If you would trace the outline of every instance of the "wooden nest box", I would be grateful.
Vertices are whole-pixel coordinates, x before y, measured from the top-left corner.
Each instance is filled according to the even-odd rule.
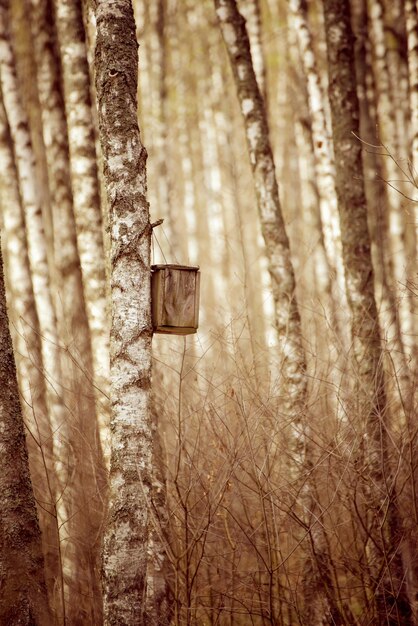
[[[158,333],[184,335],[196,333],[198,327],[200,279],[199,267],[193,267],[174,264],[151,266],[151,296],[153,332]]]

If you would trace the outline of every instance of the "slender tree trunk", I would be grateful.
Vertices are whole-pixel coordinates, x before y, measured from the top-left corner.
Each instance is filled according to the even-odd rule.
[[[408,50],[409,90],[409,94],[411,134],[412,138],[411,151],[411,172],[415,188],[418,190],[418,12],[415,0],[405,0],[404,8],[405,12],[407,34]],[[416,227],[416,243],[418,247],[418,212],[416,206],[413,215]],[[417,193],[413,193],[415,198]],[[416,377],[418,372],[415,372]]]
[[[219,21],[231,64],[245,126],[248,147],[256,191],[259,213],[269,264],[275,307],[276,325],[283,353],[283,378],[284,388],[283,399],[286,413],[293,416],[296,425],[303,416],[306,391],[305,370],[305,362],[302,344],[300,320],[295,297],[295,280],[291,261],[288,238],[285,229],[282,215],[265,111],[252,66],[248,38],[245,28],[245,23],[237,9],[235,0],[216,0],[215,5]]]
[[[297,146],[303,218],[301,222],[304,231],[303,235],[308,238],[310,248],[312,252],[310,256],[314,278],[312,282],[314,286],[314,297],[318,299],[321,311],[325,313],[324,317],[325,329],[329,328],[341,338],[344,334],[338,323],[337,308],[341,316],[341,303],[333,296],[333,285],[335,281],[335,274],[331,270],[329,255],[325,246],[324,235],[320,206],[320,184],[321,178],[317,178],[317,164],[314,151],[314,136],[312,130],[312,118],[309,108],[306,75],[301,76],[298,70],[300,63],[300,54],[297,42],[297,34],[294,29],[288,29],[287,38],[288,62],[287,70],[291,77],[289,81],[288,98],[294,104],[293,109],[295,141]],[[322,358],[329,359],[329,342],[323,342],[323,331],[319,331],[318,336],[319,340],[315,349],[327,351]]]
[[[385,37],[383,15],[383,0],[367,0],[369,20],[369,33],[373,46],[373,70],[376,87],[377,97],[376,101],[379,141],[384,145],[384,151],[388,152],[382,163],[383,171],[388,199],[388,240],[390,251],[390,255],[393,259],[394,288],[399,298],[398,304],[403,345],[407,358],[415,354],[415,340],[413,332],[414,322],[414,303],[409,293],[404,286],[407,281],[410,261],[407,257],[406,232],[406,218],[402,203],[402,196],[396,189],[399,185],[398,181],[403,175],[397,162],[402,156],[400,152],[401,148],[397,131],[397,113],[391,90],[390,76],[388,64],[389,60]]]
[[[339,288],[333,292],[337,302],[341,302],[341,297],[345,298],[344,271],[342,260],[341,237],[335,186],[335,169],[333,161],[333,146],[327,127],[323,93],[316,61],[308,20],[306,0],[291,0],[289,4],[291,21],[297,37],[302,65],[307,87],[309,110],[311,119],[312,139],[319,196],[319,203],[323,229],[324,243],[329,265],[335,277],[334,285]]]
[[[167,94],[168,84],[168,48],[169,40],[167,18],[167,0],[158,0],[154,3],[146,3],[143,8],[147,15],[151,29],[150,38],[150,59],[149,68],[153,97],[149,100],[149,91],[144,92],[144,97],[152,102],[152,112],[155,120],[151,137],[153,154],[155,159],[154,176],[154,184],[149,184],[156,189],[155,205],[150,198],[151,208],[158,212],[156,216],[169,219],[164,222],[163,249],[169,241],[170,247],[168,251],[176,260],[178,245],[178,223],[173,211],[172,186],[170,175],[171,151],[172,146],[168,139],[168,118],[169,110]],[[172,612],[172,600],[167,579],[168,565],[166,551],[166,537],[168,518],[166,503],[166,482],[163,444],[159,430],[155,427],[158,422],[157,412],[155,408],[155,398],[152,402],[153,425],[152,487],[150,494],[151,512],[149,534],[146,582],[146,593],[143,609],[147,619],[147,626],[168,626]]]
[[[150,236],[149,209],[146,197],[146,151],[141,142],[137,118],[137,74],[138,60],[134,18],[130,0],[99,0],[96,5],[97,37],[95,58],[100,137],[104,160],[104,171],[110,208],[112,313],[111,354],[112,449],[110,475],[110,508],[105,534],[103,576],[104,583],[105,624],[147,624],[147,616],[143,616],[148,542],[148,504],[150,492],[152,447],[150,402],[151,365],[150,265]]]
[[[27,442],[32,481],[35,497],[39,503],[38,512],[42,534],[42,541],[45,564],[45,577],[52,610],[60,623],[63,615],[63,592],[56,499],[56,483],[55,478],[51,427],[47,408],[39,326],[34,297],[27,249],[26,234],[9,129],[2,101],[0,107],[0,160],[2,164],[0,176],[0,192],[3,238],[3,254],[11,288],[13,317],[11,321],[15,327],[14,340],[20,391],[22,398],[22,410],[28,431]]]
[[[58,272],[59,310],[58,320],[61,321],[61,336],[67,345],[73,344],[74,348],[83,356],[83,352],[78,344],[78,338],[81,333],[88,336],[80,339],[84,346],[89,342],[89,336],[84,309],[84,301],[74,219],[69,158],[69,151],[64,101],[61,91],[60,65],[56,47],[56,35],[54,31],[53,8],[50,0],[31,0],[32,8],[31,14],[34,54],[36,60],[37,82],[42,115],[43,134],[48,168],[48,181],[51,198],[53,220],[54,257]]]
[[[248,161],[242,160],[242,142],[241,133],[236,132],[236,124],[241,122],[236,117],[236,96],[230,89],[224,59],[224,52],[218,42],[218,34],[215,30],[211,35],[209,57],[211,62],[209,71],[212,81],[205,91],[211,93],[214,107],[213,116],[216,129],[218,149],[217,156],[221,158],[223,166],[220,170],[220,192],[224,216],[224,235],[225,239],[222,243],[227,250],[222,254],[229,267],[225,278],[232,282],[228,290],[228,297],[233,307],[233,316],[246,316],[251,351],[246,352],[254,374],[254,381],[257,386],[261,383],[262,374],[259,370],[266,352],[266,322],[264,310],[265,304],[260,283],[261,268],[258,253],[259,228],[252,225],[257,218],[257,209],[253,200],[253,190]],[[251,193],[241,195],[239,182],[244,178],[247,182],[248,188],[252,187]],[[242,275],[237,282],[237,259],[241,259]],[[204,40],[202,37],[201,58],[205,59],[207,53]],[[242,303],[244,297],[244,309]]]
[[[369,227],[372,247],[371,251],[375,277],[375,295],[380,321],[380,328],[393,364],[390,368],[394,373],[394,391],[395,401],[391,412],[405,422],[402,412],[410,410],[411,386],[410,374],[404,351],[401,334],[398,308],[394,293],[393,266],[392,256],[387,253],[388,239],[387,217],[388,211],[388,196],[381,183],[383,176],[382,166],[376,152],[366,146],[362,156],[365,182],[365,191],[368,209]],[[359,0],[353,4],[352,21],[355,38],[355,53],[357,88],[360,118],[359,123],[361,141],[372,145],[376,144],[376,117],[374,109],[375,99],[372,74],[368,54],[367,17],[367,7],[366,0]],[[367,83],[371,78],[372,84]]]
[[[409,147],[409,129],[410,114],[408,94],[409,90],[408,67],[408,49],[405,14],[405,0],[382,0],[384,31],[386,46],[386,55],[391,97],[394,107],[398,152],[399,156],[407,154]]]
[[[61,91],[60,69],[51,3],[47,0],[32,0],[32,25],[39,94],[42,110],[43,133],[47,160],[53,219],[54,253],[58,277],[58,321],[61,339],[70,349],[62,353],[62,365],[67,377],[66,403],[70,411],[70,443],[75,463],[71,482],[65,490],[65,500],[70,502],[71,512],[68,527],[70,538],[72,557],[71,575],[67,576],[71,593],[69,601],[69,619],[82,618],[86,624],[89,619],[93,624],[101,619],[101,606],[98,575],[99,542],[95,539],[102,522],[103,482],[103,469],[94,402],[94,388],[92,382],[92,346],[86,311],[75,229],[67,131],[64,103]],[[104,387],[100,392],[102,396],[96,407],[102,415],[105,411]],[[95,376],[96,388],[100,387],[100,377]],[[95,297],[95,290],[88,289],[88,296]],[[90,503],[85,506],[79,506],[83,498]],[[107,330],[103,328],[99,331],[104,338]]]
[[[267,97],[266,65],[262,39],[262,13],[260,0],[248,0],[238,3],[240,11],[246,20],[246,25],[249,38],[254,70],[260,92],[263,98],[264,104],[266,111],[268,102]]]
[[[108,392],[109,360],[108,332],[109,328],[106,307],[106,292],[103,236],[95,138],[90,91],[90,80],[81,0],[54,0],[56,9],[56,23],[61,57],[62,79],[67,125],[72,191],[78,250],[80,259],[87,314],[91,337],[94,379],[97,390],[96,404],[103,448],[107,459],[109,409],[105,397]]]
[[[237,9],[236,0],[215,0],[215,7],[230,61],[244,123],[257,198],[260,221],[266,248],[275,304],[275,317],[280,347],[282,383],[281,395],[282,399],[281,411],[285,420],[290,422],[291,448],[294,462],[309,476],[312,471],[312,457],[307,444],[306,408],[307,396],[306,366],[302,338],[301,322],[295,295],[296,285],[290,254],[289,243],[283,220],[265,110],[252,65],[250,48],[244,20]],[[306,623],[316,626],[322,624],[338,624],[342,622],[333,594],[328,553],[322,523],[318,522],[318,507],[312,485],[308,479],[303,490],[303,505],[307,515],[309,532],[315,556],[308,562],[311,566],[304,581]],[[271,614],[270,618],[274,621],[275,616]],[[321,571],[317,570],[320,563]]]
[[[21,104],[18,88],[13,51],[10,43],[9,24],[9,0],[1,0],[0,5],[0,62],[1,72],[0,76],[4,105],[10,127],[10,131],[14,147],[15,160],[22,202],[24,208],[29,258],[32,276],[33,287],[42,341],[42,355],[45,375],[47,380],[47,397],[52,429],[54,434],[54,450],[57,459],[62,458],[59,452],[65,432],[65,414],[61,395],[62,391],[60,387],[62,383],[59,348],[56,319],[51,293],[48,261],[46,252],[47,248],[42,211],[41,197],[37,182],[34,158],[29,130],[28,120]],[[61,467],[61,473],[65,474],[66,469]]]
[[[418,525],[416,504],[417,474],[417,465],[415,440],[416,436],[416,417],[415,412],[418,405],[418,388],[416,383],[418,372],[413,372],[414,387],[412,403],[409,407],[409,414],[407,418],[407,426],[410,454],[402,458],[406,470],[409,474],[409,478],[406,483],[403,495],[404,529],[406,534],[405,553],[410,564],[410,570],[408,577],[408,587],[411,604],[414,613],[415,623],[418,623]],[[415,188],[410,195],[417,197],[418,181],[418,14],[416,2],[412,0],[405,0],[404,5],[408,53],[409,97],[411,138],[410,151],[410,174]],[[418,241],[418,210],[413,206],[412,220],[415,224],[416,244]],[[414,291],[414,284],[410,285]]]
[[[178,255],[178,249],[180,236],[178,230],[178,225],[173,205],[171,172],[170,167],[172,163],[171,156],[171,149],[172,145],[168,138],[169,128],[168,82],[169,62],[169,42],[167,0],[158,0],[151,6],[146,2],[149,11],[154,11],[155,31],[151,45],[151,66],[155,75],[156,82],[152,106],[156,119],[156,132],[152,132],[153,145],[156,162],[156,182],[154,186],[157,190],[157,203],[154,209],[159,211],[157,218],[162,216],[168,218],[164,225],[174,258]]]
[[[412,0],[405,0],[405,12],[407,33],[408,49],[408,66],[409,72],[411,124],[412,130],[412,144],[411,148],[412,158],[412,172],[416,186],[418,187],[418,13],[416,3]]]
[[[356,91],[353,36],[351,30],[349,0],[323,0],[326,33],[329,76],[329,91],[336,162],[336,182],[346,276],[347,297],[352,315],[352,350],[358,382],[357,394],[359,415],[364,419],[365,439],[364,494],[370,515],[370,537],[368,554],[373,581],[378,624],[412,624],[410,605],[406,594],[405,577],[400,552],[398,528],[399,524],[396,497],[390,476],[389,443],[387,433],[387,410],[377,310],[374,295],[374,277],[371,258],[371,246],[367,220],[367,209],[363,178],[361,146],[356,138],[359,132],[359,106]]]
[[[202,46],[203,38],[194,38],[193,58],[199,71],[196,72],[195,77],[187,77],[184,102],[182,109],[182,119],[186,140],[183,144],[183,157],[185,165],[190,160],[192,171],[195,206],[190,206],[190,212],[196,214],[196,237],[199,251],[216,270],[216,279],[212,278],[209,292],[210,302],[219,302],[226,294],[228,255],[226,249],[224,223],[222,217],[222,206],[220,202],[221,178],[219,163],[218,147],[212,121],[214,90],[207,82],[208,78],[212,74],[209,63],[211,33],[206,33],[207,49]],[[193,19],[203,22],[202,4],[188,12],[188,23],[189,33],[193,28]],[[212,307],[210,323],[216,326],[219,321],[217,307]],[[187,92],[192,89],[197,94],[191,106],[187,105]],[[195,208],[206,205],[206,210],[200,211]],[[205,108],[199,105],[203,100],[207,101]],[[195,122],[190,125],[190,111]],[[196,151],[193,155],[191,146],[196,146]]]
[[[182,37],[180,33],[188,30],[189,26],[186,15],[182,15],[177,29],[173,32],[172,59],[174,72],[184,78],[178,82],[177,88],[179,96],[179,106],[176,123],[177,131],[174,141],[177,147],[177,157],[180,162],[181,197],[179,215],[177,221],[180,225],[179,232],[188,232],[188,238],[180,237],[180,252],[183,258],[188,258],[198,250],[199,258],[199,263],[216,264],[211,247],[211,240],[208,223],[208,210],[195,211],[197,206],[204,206],[205,200],[206,182],[204,176],[204,158],[202,133],[198,127],[205,122],[194,98],[189,103],[187,95],[192,90],[200,95],[200,84],[192,73],[185,73],[182,63]],[[201,297],[208,302],[216,302],[214,278],[209,276],[202,286]],[[203,322],[211,326],[215,325],[218,318],[213,309],[208,307]],[[190,55],[193,63],[197,63],[195,47],[189,44]]]
[[[54,623],[48,602],[45,580],[41,538],[34,497],[31,485],[22,414],[19,399],[15,365],[7,315],[2,261],[0,253],[0,424],[1,440],[0,475],[0,623],[27,626],[49,626]]]

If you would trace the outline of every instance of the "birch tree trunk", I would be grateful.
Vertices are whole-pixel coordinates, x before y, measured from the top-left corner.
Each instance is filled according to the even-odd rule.
[[[410,152],[411,166],[411,175],[415,188],[418,189],[418,14],[416,2],[412,0],[405,0],[404,6],[406,26],[408,51],[409,95],[411,138]],[[405,526],[408,537],[407,541],[408,545],[409,558],[411,563],[411,572],[409,584],[409,593],[416,623],[418,623],[418,535],[417,531],[418,527],[416,511],[414,506],[414,514],[405,520]],[[414,406],[417,408],[418,388],[414,389],[414,404],[411,408],[408,425],[411,444],[412,456],[410,467],[410,483],[407,487],[405,498],[408,506],[413,501],[417,486],[416,455],[416,448],[413,442],[415,435],[415,419]],[[418,245],[418,212],[415,204],[412,217],[416,227],[416,241]],[[414,378],[416,382],[417,371],[415,372]],[[413,198],[417,195],[415,191]]]
[[[87,55],[81,0],[55,0],[57,28],[61,59],[63,88],[68,134],[71,180],[78,249],[80,259],[87,314],[91,336],[94,378],[97,389],[97,410],[105,456],[108,456],[106,449],[108,436],[108,410],[104,397],[107,393],[109,369],[108,321],[106,307],[105,268],[102,224],[95,138],[90,91],[90,78]]]
[[[303,228],[305,236],[309,237],[309,245],[312,252],[310,256],[313,270],[313,292],[319,303],[321,309],[325,309],[325,328],[317,334],[321,337],[314,349],[325,351],[324,359],[329,358],[330,343],[322,341],[323,332],[330,327],[340,338],[344,334],[338,323],[337,309],[341,308],[341,303],[337,301],[333,294],[333,283],[335,283],[335,272],[331,271],[330,260],[324,241],[324,230],[321,217],[319,184],[321,179],[317,177],[317,163],[314,152],[314,138],[312,130],[312,121],[309,107],[306,77],[298,72],[300,65],[300,55],[295,28],[288,28],[287,37],[288,64],[287,71],[293,78],[289,82],[289,100],[294,104],[293,109],[295,141],[298,155],[300,187],[303,218]]]
[[[305,356],[302,341],[302,327],[295,294],[296,287],[288,240],[282,214],[265,110],[252,65],[249,41],[245,27],[245,22],[237,9],[236,0],[215,0],[215,7],[230,61],[244,123],[257,198],[260,221],[268,259],[268,266],[272,281],[273,296],[275,305],[275,318],[280,347],[282,384],[281,392],[282,402],[281,411],[285,420],[291,424],[291,448],[296,465],[308,476],[313,468],[309,444],[308,427],[305,422],[306,415],[307,389]],[[304,581],[305,622],[314,625],[342,623],[333,593],[327,542],[311,482],[308,477],[302,490],[302,496],[314,557],[309,560]],[[276,616],[270,615],[273,622]]]
[[[181,23],[172,31],[172,57],[173,71],[178,75],[183,76],[183,80],[178,81],[179,106],[177,114],[176,127],[177,133],[171,140],[177,144],[177,158],[180,162],[180,172],[178,177],[181,182],[181,195],[178,202],[182,208],[176,214],[177,232],[188,232],[188,238],[180,237],[178,251],[182,258],[192,258],[199,249],[199,258],[209,264],[215,263],[212,250],[210,245],[211,241],[208,225],[208,215],[206,210],[194,212],[196,206],[205,204],[204,195],[206,188],[203,174],[204,168],[203,163],[202,134],[199,130],[199,126],[203,121],[199,110],[194,99],[188,104],[187,93],[192,89],[196,94],[200,86],[199,81],[196,85],[192,73],[185,74],[182,65],[182,31],[187,32],[188,27],[187,16],[180,16]],[[215,290],[214,281],[211,276],[201,288],[201,297],[209,302],[217,301],[214,296]],[[211,325],[215,323],[212,310],[208,308],[203,322]],[[191,61],[196,64],[195,50],[190,46]],[[196,169],[199,174],[196,177]]]
[[[410,112],[409,105],[408,48],[405,13],[405,0],[382,0],[384,31],[386,46],[386,59],[388,71],[391,97],[393,104],[399,157],[407,153],[409,146],[409,130]]]
[[[342,261],[341,236],[335,187],[335,168],[333,162],[333,148],[331,139],[327,128],[323,94],[308,21],[306,0],[291,0],[289,3],[291,23],[296,34],[307,88],[309,109],[311,118],[312,138],[319,197],[319,204],[322,222],[324,243],[329,265],[335,277],[338,288],[333,294],[339,303],[342,296],[345,300],[345,285],[344,270]]]
[[[407,359],[415,356],[414,323],[414,304],[413,300],[403,286],[407,281],[410,262],[407,257],[406,234],[406,218],[402,203],[402,196],[397,190],[398,182],[402,175],[396,161],[400,159],[400,148],[397,130],[397,111],[392,96],[383,18],[383,5],[382,0],[367,0],[369,20],[369,33],[373,46],[373,70],[377,94],[376,102],[379,140],[389,154],[384,158],[382,165],[386,188],[389,212],[388,219],[390,255],[393,259],[395,285],[393,285],[399,298],[398,305],[402,335],[402,339]]]
[[[0,434],[1,443],[0,471],[0,624],[18,624],[24,626],[49,626],[53,623],[48,601],[45,581],[41,537],[30,478],[22,414],[20,405],[12,343],[9,330],[5,294],[2,259],[0,255]]]
[[[52,5],[48,0],[33,0],[31,22],[37,73],[37,81],[42,114],[43,132],[48,168],[48,180],[51,197],[53,220],[54,255],[58,276],[58,323],[61,339],[69,349],[61,352],[63,371],[66,375],[66,404],[69,409],[69,438],[74,464],[72,479],[65,491],[64,500],[69,503],[70,513],[67,528],[70,537],[66,552],[71,562],[66,578],[69,586],[69,620],[80,618],[87,624],[90,618],[93,624],[100,620],[101,611],[97,561],[99,556],[98,542],[94,540],[102,523],[102,493],[104,478],[94,402],[94,388],[91,382],[91,372],[98,370],[92,366],[92,345],[87,318],[75,229],[67,131],[64,103],[61,91],[61,76],[54,29]],[[105,399],[99,378],[95,376],[96,388],[100,389],[101,397],[97,407],[102,415],[105,411]],[[95,297],[95,288],[87,290],[87,295]],[[104,339],[107,330],[103,327],[99,332]],[[79,505],[85,499],[86,506]]]
[[[415,185],[418,189],[418,12],[415,0],[405,0],[404,8],[405,12],[407,34],[408,50],[409,91],[409,95],[411,132],[412,137],[411,154],[412,176]],[[416,241],[418,245],[418,225],[417,212],[415,209]]]
[[[51,293],[48,261],[46,252],[47,248],[39,189],[37,185],[34,157],[32,148],[28,121],[20,100],[16,75],[14,57],[9,37],[9,0],[0,0],[0,76],[4,105],[10,127],[10,131],[14,146],[15,159],[22,202],[24,208],[30,266],[42,341],[42,356],[45,376],[47,381],[47,399],[50,412],[51,425],[54,435],[54,452],[60,450],[65,421],[65,417],[60,386],[62,382],[56,318]]]
[[[10,133],[2,101],[0,107],[0,160],[2,164],[0,175],[0,194],[3,240],[3,254],[11,288],[13,318],[9,321],[15,326],[14,341],[20,392],[22,396],[22,411],[28,432],[27,442],[32,482],[35,498],[39,502],[38,513],[42,534],[42,542],[45,565],[45,577],[51,606],[60,622],[63,611],[63,587],[60,551],[52,439],[52,434],[47,407],[45,381],[43,374],[43,369],[40,332],[33,291],[27,248],[25,227],[20,198]]]
[[[168,139],[168,117],[170,110],[167,104],[169,85],[169,45],[167,0],[158,0],[154,3],[142,2],[141,13],[138,17],[138,22],[143,24],[142,30],[147,41],[144,47],[141,66],[148,73],[146,78],[141,71],[141,78],[144,82],[140,91],[144,96],[143,108],[141,112],[142,119],[148,119],[152,117],[153,122],[152,131],[147,142],[149,153],[153,152],[156,164],[154,170],[155,183],[150,171],[149,178],[149,187],[157,189],[155,199],[150,197],[151,208],[159,209],[158,217],[167,218],[164,227],[173,249],[173,255],[177,255],[177,248],[178,233],[176,233],[176,220],[173,214],[173,202],[170,175],[171,153],[170,147],[171,143]],[[152,102],[146,97],[152,89]]]
[[[243,2],[239,2],[239,9],[246,21],[246,25],[249,38],[254,70],[259,88],[264,101],[264,105],[267,112],[267,92],[266,69],[265,57],[263,49],[262,36],[262,13],[260,4],[260,0],[248,0]]]
[[[387,252],[389,234],[387,226],[388,204],[388,196],[381,183],[383,176],[382,166],[377,154],[373,150],[367,149],[362,152],[365,183],[365,191],[368,210],[372,259],[375,276],[375,296],[380,319],[381,333],[385,340],[395,375],[394,388],[395,405],[392,409],[392,414],[399,416],[405,422],[404,411],[410,409],[411,388],[410,373],[406,359],[401,334],[398,308],[394,292],[393,267],[393,259]],[[359,124],[361,140],[372,145],[376,144],[376,128],[375,97],[372,73],[368,56],[370,43],[367,33],[367,0],[360,0],[353,4],[352,19],[353,30],[355,37],[355,52],[357,92],[359,103]]]
[[[152,446],[150,399],[151,371],[150,260],[150,236],[149,209],[146,197],[146,151],[141,142],[137,118],[137,74],[138,60],[134,18],[130,0],[99,0],[96,5],[97,37],[95,59],[100,137],[104,160],[104,171],[110,208],[112,317],[111,356],[112,448],[110,474],[110,506],[105,535],[103,572],[104,584],[105,624],[147,624],[147,616],[142,615],[147,559],[148,529],[148,503],[150,491]]]
[[[61,91],[61,81],[59,61],[54,30],[53,9],[50,0],[32,0],[31,23],[36,64],[38,92],[41,106],[43,133],[48,169],[48,184],[51,197],[53,221],[54,257],[58,272],[60,322],[64,317],[60,335],[68,346],[71,342],[80,355],[84,355],[84,350],[90,340],[85,311],[74,219],[70,168],[68,155],[69,151],[64,101]]]
[[[269,140],[269,134],[264,106],[252,66],[248,37],[245,28],[245,23],[237,9],[235,0],[215,0],[216,11],[230,60],[244,122],[248,147],[255,185],[260,220],[268,259],[274,297],[276,326],[283,354],[283,399],[286,414],[291,416],[295,421],[296,430],[305,409],[306,382],[305,377],[305,360],[302,344],[300,320],[295,297],[295,280],[291,261],[288,238],[286,233],[280,204],[273,157]]]
[[[412,128],[412,157],[413,175],[415,179],[418,177],[418,14],[416,4],[413,0],[405,0],[405,13],[407,34],[408,50],[408,65],[409,73],[410,95],[411,124]]]
[[[78,601],[69,600],[67,607],[72,610],[71,619],[78,615],[87,624],[91,616],[93,624],[100,613],[100,606],[94,607],[95,601],[100,604],[100,595],[94,592],[86,593],[86,589],[98,589],[97,568],[94,541],[100,521],[93,522],[92,517],[96,513],[97,491],[101,489],[95,478],[95,470],[91,473],[90,458],[97,460],[93,443],[97,438],[90,433],[95,427],[94,411],[87,393],[79,394],[76,381],[80,382],[80,368],[67,361],[63,372],[57,326],[50,285],[50,276],[46,253],[47,243],[44,229],[40,191],[38,187],[28,121],[20,102],[14,66],[13,52],[8,39],[7,25],[8,13],[5,3],[0,5],[1,47],[1,81],[5,106],[9,121],[14,144],[21,196],[24,206],[30,264],[42,340],[44,372],[47,380],[47,396],[51,422],[56,473],[62,491],[57,498],[61,540],[65,548],[63,564],[67,590],[76,595]],[[88,357],[89,346],[79,346],[84,358]],[[76,316],[80,322],[79,309]],[[78,477],[69,483],[70,478]]]
[[[374,295],[374,279],[363,177],[361,146],[357,139],[359,132],[359,107],[356,90],[353,37],[350,21],[350,10],[348,0],[323,0],[329,76],[329,92],[336,163],[336,181],[346,277],[347,297],[351,312],[352,350],[357,381],[357,406],[359,415],[364,421],[365,443],[363,475],[365,504],[370,515],[368,553],[378,624],[412,624],[411,610],[406,593],[405,576],[400,551],[399,523],[396,497],[390,472],[389,444],[387,430],[388,408],[386,398],[377,310]]]

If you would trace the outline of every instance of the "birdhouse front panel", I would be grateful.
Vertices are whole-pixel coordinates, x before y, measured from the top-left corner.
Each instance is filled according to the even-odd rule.
[[[200,279],[199,268],[177,265],[154,265],[152,269],[152,312],[154,332],[169,334],[186,334],[195,333],[198,327]]]

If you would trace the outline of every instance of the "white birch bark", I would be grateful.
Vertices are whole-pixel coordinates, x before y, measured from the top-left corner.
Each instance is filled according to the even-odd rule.
[[[92,345],[85,303],[89,296],[96,297],[96,291],[89,288],[84,298],[74,219],[66,119],[61,87],[59,63],[55,40],[52,7],[48,0],[32,0],[32,24],[39,96],[42,109],[43,134],[46,153],[53,220],[54,253],[58,279],[58,323],[61,338],[69,349],[62,352],[62,367],[66,377],[66,405],[68,409],[69,439],[74,464],[71,483],[67,485],[63,499],[68,505],[70,513],[67,526],[68,534],[66,555],[68,559],[67,576],[68,619],[83,619],[84,623],[95,623],[101,619],[101,605],[98,575],[98,542],[93,540],[101,527],[103,511],[102,504],[103,499],[102,452],[98,443],[100,434],[103,448],[108,444],[108,408],[105,393],[107,381],[98,371],[98,363],[92,364]],[[100,357],[106,361],[106,328],[100,328],[99,345],[95,344],[96,350],[104,349]],[[96,410],[101,419],[102,428],[98,428],[94,403],[90,400],[96,395]],[[91,381],[92,371],[95,387]]]
[[[384,176],[380,159],[373,150],[365,149],[362,154],[371,241],[373,266],[375,274],[375,294],[380,322],[380,329],[390,355],[395,380],[392,395],[394,399],[393,414],[403,422],[405,421],[404,410],[409,404],[411,393],[410,371],[405,356],[401,334],[398,309],[394,291],[393,270],[393,260],[387,252],[387,244],[389,235],[387,226],[388,198],[386,191],[382,186],[381,180]],[[361,0],[353,5],[352,20],[355,42],[356,79],[360,113],[360,134],[361,140],[371,145],[376,144],[376,100],[370,57],[370,43],[367,30],[367,0]]]
[[[8,31],[8,1],[4,0],[0,5],[0,56],[1,82],[4,104],[10,127],[13,142],[21,196],[24,208],[28,245],[28,251],[35,299],[42,339],[42,355],[47,386],[47,396],[52,428],[54,435],[54,454],[60,459],[59,451],[61,446],[60,436],[64,427],[65,414],[61,396],[61,371],[56,318],[51,295],[49,270],[46,252],[47,247],[45,236],[39,190],[37,186],[34,159],[29,131],[28,122],[20,101],[14,63],[13,53],[10,43]]]
[[[146,624],[142,603],[145,591],[148,536],[148,503],[150,494],[152,446],[150,403],[151,365],[150,260],[150,236],[149,209],[146,197],[146,152],[141,142],[137,118],[137,74],[138,60],[134,18],[130,0],[98,0],[96,7],[97,35],[95,59],[100,138],[103,153],[105,177],[109,202],[112,244],[111,253],[112,324],[111,337],[111,356],[112,448],[110,474],[110,506],[105,535],[103,573],[105,616],[105,624]]]
[[[107,313],[103,236],[94,127],[92,113],[90,91],[90,80],[81,2],[77,0],[55,0],[56,18],[62,69],[62,79],[68,134],[71,180],[78,249],[80,259],[87,314],[91,336],[94,376],[99,392],[97,398],[97,408],[103,447],[106,451],[108,433],[108,411],[103,395],[108,393],[109,358],[108,332],[109,328]]]
[[[329,328],[341,338],[345,335],[341,327],[344,322],[339,319],[341,309],[337,315],[337,309],[341,306],[340,301],[336,302],[333,292],[333,279],[336,273],[332,271],[333,258],[330,259],[324,241],[324,228],[322,222],[320,206],[320,192],[319,185],[321,179],[317,177],[317,160],[314,153],[314,140],[305,73],[300,74],[297,70],[300,66],[300,55],[296,32],[294,28],[289,28],[287,34],[288,66],[287,71],[292,74],[293,79],[290,83],[291,87],[288,91],[288,98],[293,104],[293,115],[295,139],[297,150],[301,191],[301,199],[303,210],[304,222],[308,223],[308,229],[304,228],[306,232],[301,235],[309,238],[309,248],[313,251],[311,256],[312,261],[315,287],[314,292],[314,297],[319,299],[320,305],[325,314],[325,326]],[[317,349],[326,349],[328,353],[324,358],[328,358],[330,345],[325,345],[321,338],[317,345]]]
[[[241,13],[246,20],[247,31],[249,37],[254,70],[259,88],[262,95],[266,109],[267,111],[267,96],[266,73],[266,65],[264,55],[262,37],[262,20],[260,0],[245,0],[239,3],[239,8]]]
[[[82,324],[84,303],[76,239],[71,186],[71,177],[68,156],[68,142],[64,103],[61,91],[59,63],[54,36],[54,27],[52,6],[49,0],[31,0],[31,25],[36,63],[37,84],[41,109],[44,142],[48,169],[48,180],[53,218],[54,259],[58,272],[58,306],[61,314],[58,318],[64,318],[64,324],[61,335],[67,344],[74,341],[77,347],[77,334],[89,332]]]
[[[337,298],[345,304],[345,286],[344,269],[342,261],[341,233],[337,205],[337,198],[335,188],[335,170],[333,162],[333,151],[332,142],[327,127],[323,95],[307,17],[307,5],[306,0],[290,0],[289,4],[290,14],[290,23],[297,37],[303,69],[306,79],[309,108],[311,119],[312,136],[319,201],[325,248],[332,273],[335,275],[338,286]]]
[[[418,12],[415,0],[405,0],[405,6],[404,4],[406,22],[408,51],[409,92],[410,117],[411,133],[412,138],[411,147],[411,158],[412,176],[416,188],[418,188]],[[415,209],[416,239],[418,245],[418,213]]]
[[[415,346],[413,316],[414,304],[405,287],[408,277],[409,260],[406,255],[406,217],[402,203],[402,196],[397,190],[399,178],[403,177],[395,161],[400,157],[396,126],[395,107],[391,97],[390,80],[384,29],[382,0],[368,0],[369,32],[373,47],[373,68],[377,94],[377,101],[378,137],[388,155],[384,157],[382,163],[387,195],[389,210],[389,238],[390,254],[393,260],[395,288],[399,298],[399,309],[403,344],[407,358],[413,358],[415,351]]]
[[[406,0],[382,0],[383,15],[386,46],[387,53],[386,58],[389,78],[391,99],[394,105],[393,110],[395,120],[398,156],[405,155],[408,151],[410,128],[409,90],[407,48],[407,40],[405,6]]]
[[[155,157],[157,161],[158,179],[157,183],[158,193],[158,210],[163,210],[168,219],[167,237],[170,242],[174,257],[178,248],[179,235],[177,231],[171,196],[171,174],[169,166],[171,162],[170,143],[168,139],[168,76],[169,67],[168,62],[168,47],[167,0],[158,0],[156,4],[156,34],[152,41],[153,65],[157,73],[157,83],[155,92],[157,129],[155,143]]]

